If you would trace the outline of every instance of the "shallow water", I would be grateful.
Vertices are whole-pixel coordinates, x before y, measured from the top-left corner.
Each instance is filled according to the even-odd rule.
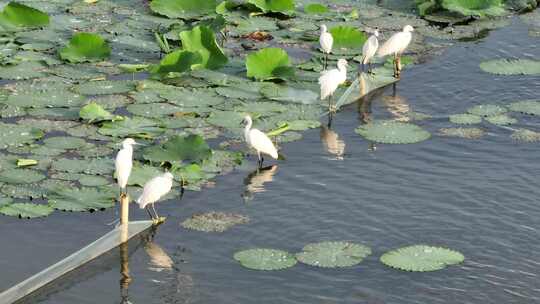
[[[540,77],[498,77],[482,72],[477,66],[482,60],[507,57],[540,57],[540,39],[527,37],[527,29],[516,18],[511,26],[493,32],[481,41],[455,44],[441,55],[405,71],[396,92],[399,98],[392,98],[392,87],[375,94],[371,102],[372,117],[376,119],[392,117],[387,107],[412,110],[434,115],[434,119],[417,123],[434,133],[433,138],[420,144],[408,145],[376,145],[376,150],[353,131],[360,121],[357,104],[347,107],[335,117],[332,129],[346,145],[342,157],[328,152],[326,147],[336,148],[335,135],[323,129],[306,132],[303,140],[281,147],[288,160],[278,162],[278,167],[254,179],[246,178],[256,169],[253,157],[233,173],[217,179],[215,187],[201,192],[187,192],[182,199],[160,204],[157,209],[169,218],[158,230],[152,244],[136,248],[128,261],[132,282],[128,289],[131,303],[343,303],[540,303],[540,260],[539,256],[540,193],[535,176],[539,169],[537,144],[517,144],[510,139],[508,130],[484,124],[489,134],[480,140],[468,140],[436,136],[436,129],[450,125],[444,115],[463,112],[470,106],[483,103],[505,104],[511,101],[539,98]],[[0,270],[0,290],[5,289],[64,257],[107,232],[115,210],[94,214],[57,212],[45,219],[26,221],[4,217],[0,223]],[[272,272],[251,271],[243,268],[231,258],[235,251],[255,247],[271,247],[297,252],[307,243],[323,240],[349,240],[373,247],[373,254],[358,266],[339,270],[315,268],[300,264],[288,270]],[[98,261],[103,266],[96,271],[79,273],[81,281],[49,290],[54,292],[28,302],[56,303],[120,303],[120,260],[117,256]],[[433,273],[406,273],[387,268],[378,262],[378,257],[387,250],[415,243],[442,245],[461,251],[467,258],[464,264]],[[192,214],[212,210],[237,212],[249,215],[251,222],[221,234],[209,234],[182,229],[178,224]],[[158,245],[174,262],[173,270],[153,265],[148,253],[156,260],[160,252]],[[520,118],[520,122],[532,129],[540,130],[538,118]],[[144,218],[146,213],[133,209],[133,218]],[[161,264],[170,262],[161,255]]]

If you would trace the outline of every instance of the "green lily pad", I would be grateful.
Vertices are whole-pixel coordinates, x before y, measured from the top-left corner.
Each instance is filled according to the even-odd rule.
[[[2,170],[0,173],[0,182],[8,183],[13,184],[21,184],[34,183],[42,180],[46,178],[46,176],[38,171],[30,169],[9,169],[7,170]]]
[[[248,0],[248,2],[254,5],[260,9],[265,13],[270,12],[274,12],[286,14],[291,14],[294,10],[294,0]]]
[[[449,118],[450,122],[458,124],[463,124],[467,125],[472,124],[477,124],[482,122],[482,117],[477,115],[469,114],[453,114],[455,115],[450,115]]]
[[[68,45],[59,51],[60,58],[71,63],[92,62],[101,61],[108,58],[110,56],[111,50],[106,41],[102,37],[97,34],[81,32],[73,35]]]
[[[503,4],[502,0],[442,0],[442,7],[447,10],[452,12],[456,12],[465,16],[500,16],[505,14],[504,4]]]
[[[358,264],[366,257],[371,254],[371,250],[369,247],[359,244],[341,241],[337,242],[333,241],[327,241],[325,242],[315,243],[309,244],[304,247],[302,252],[296,254],[297,260],[303,263],[314,266],[327,268],[342,267],[350,267]]]
[[[10,204],[0,207],[0,214],[22,218],[29,218],[27,219],[34,218],[45,217],[52,213],[54,209],[48,205],[43,204],[23,203],[13,203],[15,204]]]
[[[108,158],[74,159],[63,158],[56,160],[52,163],[51,170],[55,171],[59,171],[73,173],[82,173],[100,175],[109,175],[112,173],[114,166],[113,160]]]
[[[363,33],[356,28],[351,26],[337,26],[330,29],[330,33],[331,33],[334,40],[333,44],[333,48],[337,49],[341,48],[350,49],[361,49],[368,37]]]
[[[416,245],[412,246],[404,247],[384,253],[379,260],[384,264],[390,267],[406,271],[413,271],[417,272],[434,271],[443,269],[450,265],[458,264],[464,262],[464,256],[459,252],[445,248],[425,245]]]
[[[48,70],[48,72],[57,76],[64,78],[75,80],[84,80],[100,78],[106,75],[102,73],[93,68],[84,67],[80,65],[58,65],[53,68]]]
[[[134,117],[132,118],[126,117],[123,120],[117,121],[106,122],[99,128],[98,132],[101,134],[116,137],[120,137],[122,138],[127,137],[148,138],[152,138],[157,136],[164,132],[164,129],[160,127],[159,123],[154,120],[149,119],[140,117]]]
[[[285,50],[278,48],[266,48],[249,54],[246,59],[247,77],[252,77],[258,80],[264,80],[286,78],[291,76],[294,74],[294,70],[290,65],[288,54]]]
[[[122,80],[120,81],[90,81],[73,87],[74,91],[84,95],[90,95],[113,94],[117,94],[126,93],[135,90],[135,82]]]
[[[251,88],[226,87],[225,87],[219,87],[215,89],[218,94],[225,97],[230,98],[248,100],[256,100],[261,98],[262,97],[258,90],[253,91]]]
[[[540,142],[540,132],[536,132],[531,130],[520,128],[519,128],[512,133],[511,138],[516,141],[529,143],[536,142]]]
[[[485,118],[487,122],[497,125],[510,125],[514,124],[518,122],[517,119],[511,117],[506,114],[497,114],[499,115],[495,115],[489,116]]]
[[[30,126],[26,125],[8,124],[0,122],[0,149],[4,149],[10,146],[14,146],[26,143],[30,143],[40,138],[44,135],[42,131],[38,129],[33,128]]]
[[[79,106],[85,101],[85,97],[79,94],[74,93],[67,90],[58,88],[56,89],[37,91],[24,91],[15,93],[9,96],[5,103],[7,104],[25,107],[39,108],[48,107],[68,107]]]
[[[186,136],[174,136],[162,144],[153,146],[145,149],[142,156],[147,160],[157,162],[168,162],[172,164],[182,162],[201,162],[211,156],[212,152],[205,140],[200,135],[190,135]]]
[[[287,252],[282,250],[270,249],[256,248],[237,252],[234,255],[234,259],[241,263],[241,265],[247,268],[257,270],[279,270],[289,268],[295,265],[297,261],[293,255]]]
[[[17,2],[12,1],[4,7],[3,11],[0,14],[0,26],[17,27],[33,28],[47,26],[49,23],[49,16],[45,13],[39,10],[25,5]]]
[[[49,196],[49,201],[52,207],[59,210],[70,211],[77,211],[81,212],[86,211],[96,211],[114,207],[115,195],[114,191],[106,191],[91,187],[83,187],[81,188],[65,188],[59,189],[54,193]]]
[[[178,50],[168,54],[161,60],[159,64],[154,66],[150,69],[151,73],[160,77],[165,77],[172,73],[182,73],[191,70],[192,66],[200,64],[202,60],[201,54],[183,50]]]
[[[181,226],[188,229],[196,230],[206,232],[223,232],[236,225],[240,224],[249,223],[249,218],[243,215],[231,213],[217,212],[207,212],[209,213],[195,214],[190,218],[181,223]]]
[[[535,60],[523,59],[499,59],[497,60],[492,60],[480,63],[480,68],[484,71],[489,73],[501,75],[540,75],[540,61]]]
[[[505,113],[508,111],[505,107],[491,104],[482,104],[484,105],[479,105],[472,107],[467,110],[467,112],[474,115],[486,117]]]
[[[165,16],[169,18],[178,18],[187,19],[196,18],[204,16],[215,13],[215,10],[218,3],[216,0],[201,0],[203,1],[195,0],[153,0],[150,4],[150,9],[154,12],[161,15]]]
[[[308,14],[323,14],[328,12],[329,10],[327,6],[323,4],[317,3],[311,3],[305,6],[304,7],[304,12]]]
[[[280,125],[285,125],[287,126],[287,130],[296,131],[303,131],[309,129],[317,128],[321,126],[321,122],[314,120],[292,120],[294,121],[281,122]]]
[[[73,173],[57,172],[59,173],[51,174],[51,178],[70,181],[75,181],[79,182],[83,186],[87,186],[91,187],[96,186],[102,186],[110,184],[110,181],[104,177],[96,175]]]
[[[46,73],[44,73],[45,67],[42,63],[35,61],[26,61],[16,65],[12,65],[0,66],[0,79],[13,80],[21,80],[42,77],[46,76]]]
[[[184,31],[180,33],[180,38],[182,42],[183,49],[191,52],[198,53],[201,57],[201,62],[195,65],[193,68],[198,68],[219,69],[228,62],[227,58],[218,44],[213,31],[209,27],[203,26],[197,26],[189,31]]]
[[[535,115],[540,115],[540,101],[534,100],[527,100],[523,101],[520,101],[512,103],[508,106],[509,110],[511,111],[518,112],[526,114]]]
[[[260,92],[266,98],[278,101],[287,102],[291,102],[305,104],[319,104],[319,94],[313,91],[305,89],[300,89],[288,86],[283,85],[279,85],[271,83],[268,83],[261,87]]]
[[[392,121],[380,121],[372,123],[359,126],[355,131],[357,133],[363,136],[368,140],[380,143],[397,144],[409,144],[421,142],[430,138],[430,133],[416,125],[407,123]]]
[[[75,149],[85,146],[87,143],[85,140],[77,137],[58,136],[56,137],[51,137],[44,139],[43,143],[44,141],[45,146],[56,149],[62,149],[66,150]]]
[[[182,112],[183,108],[167,103],[154,103],[150,104],[132,104],[126,107],[126,110],[135,115],[152,118],[157,118],[161,117],[170,116],[170,115],[178,112]]]
[[[482,129],[478,128],[441,128],[438,133],[442,136],[456,137],[470,139],[478,139],[482,137],[485,133],[486,132]]]
[[[81,108],[79,112],[80,118],[86,120],[90,123],[96,122],[107,121],[111,120],[111,121],[124,119],[120,116],[114,115],[105,109],[100,105],[96,103],[92,102]]]

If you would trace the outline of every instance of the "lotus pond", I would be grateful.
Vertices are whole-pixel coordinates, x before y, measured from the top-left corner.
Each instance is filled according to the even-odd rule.
[[[540,13],[536,1],[346,1],[195,1],[48,1],[0,2],[0,215],[0,291],[8,288],[111,231],[118,212],[115,202],[114,157],[122,138],[133,137],[147,146],[135,148],[135,165],[129,181],[130,197],[138,196],[145,181],[167,169],[173,173],[177,183],[166,199],[155,206],[168,219],[152,233],[129,242],[129,280],[125,281],[126,258],[114,251],[26,299],[24,303],[278,303],[534,303],[540,301],[539,204],[537,148],[540,141],[540,40]],[[377,59],[374,75],[356,74],[362,43],[376,26],[386,39],[407,24],[415,26],[414,39],[402,62],[406,65],[399,82],[392,77],[392,62]],[[317,42],[320,23],[327,23],[337,46],[330,58],[330,67],[341,57],[350,62],[349,82],[337,90],[337,111],[329,128],[327,102],[318,100],[318,79],[323,57]],[[256,156],[244,147],[240,122],[246,113],[253,115],[255,126],[271,135],[284,159],[266,162],[264,169],[256,169]],[[146,213],[132,205],[131,219],[146,219]]]

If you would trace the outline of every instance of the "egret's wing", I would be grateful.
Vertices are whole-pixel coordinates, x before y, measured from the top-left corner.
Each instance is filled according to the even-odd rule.
[[[259,151],[269,155],[273,158],[276,159],[278,158],[278,154],[277,150],[272,142],[266,134],[257,129],[251,129],[250,132],[250,142],[253,147],[254,148]]]
[[[392,54],[398,53],[404,50],[409,43],[411,39],[409,33],[399,32],[390,37],[378,50],[378,56],[383,57],[381,56],[386,56]]]
[[[376,36],[373,35],[368,38],[368,40],[364,43],[362,51],[363,61],[364,65],[368,60],[374,56],[378,48],[378,41]]]
[[[139,204],[140,208],[144,208],[147,204],[156,202],[158,200],[164,195],[168,193],[172,187],[170,180],[160,176],[158,176],[153,178],[144,185],[143,192],[137,200],[138,205]]]
[[[132,169],[132,155],[127,150],[123,149],[118,152],[115,162],[115,170],[118,182],[121,187],[124,187],[127,183],[130,174]]]
[[[321,100],[325,99],[332,94],[337,88],[338,87],[341,76],[338,69],[333,69],[333,70],[327,71],[320,76],[319,79]]]
[[[323,33],[320,37],[319,41],[322,49],[327,53],[330,53],[333,43],[333,36],[329,33]]]

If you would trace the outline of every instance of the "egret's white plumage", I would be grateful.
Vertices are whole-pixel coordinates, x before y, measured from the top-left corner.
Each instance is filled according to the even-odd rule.
[[[319,40],[321,48],[323,51],[323,53],[327,54],[331,53],[332,48],[333,44],[333,36],[327,31],[327,27],[324,24],[320,26],[321,30],[321,31]]]
[[[328,71],[321,72],[321,75],[318,80],[320,87],[320,95],[321,101],[333,95],[336,90],[340,84],[342,84],[346,81],[347,67],[348,65],[346,59],[339,59],[337,63],[337,69],[333,69]]]
[[[370,63],[371,60],[376,53],[379,45],[378,40],[379,33],[376,29],[373,33],[367,40],[364,44],[362,50],[362,64],[364,65]]]
[[[122,191],[124,191],[127,185],[130,174],[132,169],[132,165],[133,145],[138,144],[132,139],[127,137],[122,143],[122,149],[118,153],[115,160],[115,172],[117,177],[117,181],[119,186]]]
[[[157,176],[148,181],[144,186],[142,193],[136,201],[140,208],[142,209],[147,207],[147,205],[151,205],[157,218],[158,216],[156,212],[155,213],[154,203],[167,194],[171,190],[173,181],[173,174],[167,172],[162,175]]]
[[[413,26],[406,25],[401,32],[396,33],[389,38],[378,50],[378,56],[385,56],[393,54],[396,56],[398,56],[402,54],[408,46],[412,39]]]
[[[248,115],[243,119],[246,124],[244,132],[245,139],[248,145],[252,148],[256,150],[258,155],[259,161],[259,166],[262,166],[263,158],[261,155],[261,152],[270,156],[274,159],[278,159],[278,154],[277,150],[272,142],[268,136],[264,133],[257,129],[252,129],[252,118]]]

